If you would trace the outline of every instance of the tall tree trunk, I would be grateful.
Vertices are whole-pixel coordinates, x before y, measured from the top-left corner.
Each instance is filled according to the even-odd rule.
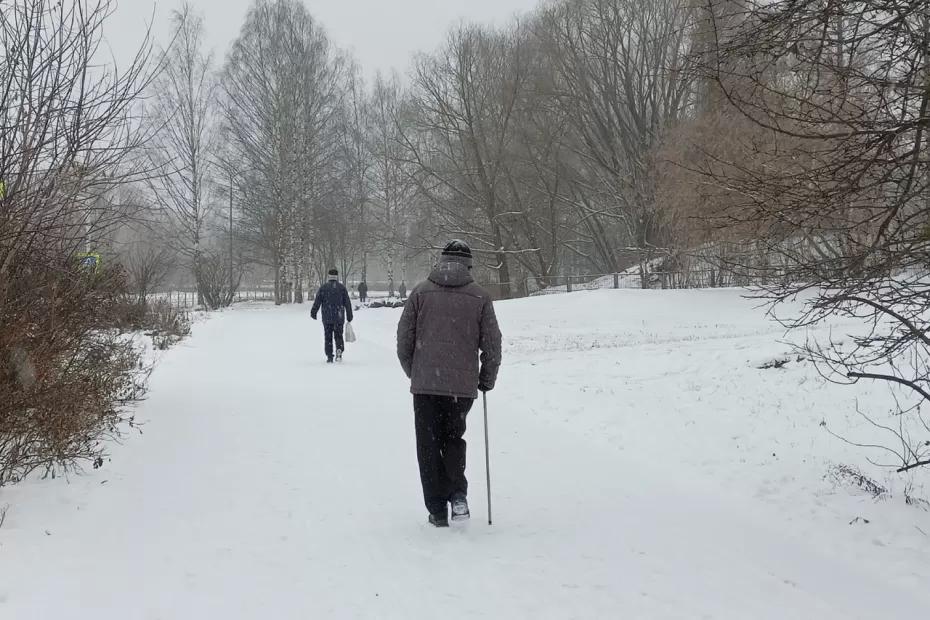
[[[273,259],[274,281],[274,289],[275,305],[281,305],[282,301],[282,292],[281,269],[280,259],[276,251]]]
[[[512,285],[507,252],[497,251],[495,255],[498,265],[498,279],[501,298],[506,299],[512,298]],[[499,249],[504,247],[500,229],[495,223],[492,227],[495,241],[495,243]]]
[[[304,304],[304,294],[303,285],[304,275],[302,266],[298,264],[295,269],[294,286],[294,302],[300,304]]]

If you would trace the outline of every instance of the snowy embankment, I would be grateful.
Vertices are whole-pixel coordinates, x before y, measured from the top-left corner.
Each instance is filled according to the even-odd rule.
[[[785,334],[735,291],[593,291],[498,304],[506,345],[499,389],[489,395],[496,525],[483,523],[485,490],[479,406],[469,420],[472,521],[465,529],[438,531],[427,527],[419,493],[409,396],[392,350],[398,310],[361,310],[355,323],[360,338],[341,367],[323,365],[318,324],[309,321],[306,307],[247,306],[215,316],[165,357],[151,379],[151,397],[138,410],[146,435],[127,439],[104,469],[67,481],[36,481],[0,492],[0,505],[12,505],[0,535],[0,617],[89,619],[294,618],[835,618],[918,617],[927,611],[930,513],[903,502],[903,480],[865,465],[865,454],[829,436],[819,424],[850,435],[869,432],[855,407],[882,409],[886,394],[880,386],[840,387],[825,383],[809,365],[792,361],[779,370],[758,367],[789,352]],[[836,463],[856,465],[893,491],[885,500],[836,482],[826,474]],[[925,496],[917,473],[913,495]]]

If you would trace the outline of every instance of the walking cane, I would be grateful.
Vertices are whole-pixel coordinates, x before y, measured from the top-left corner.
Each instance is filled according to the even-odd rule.
[[[488,524],[492,526],[491,490],[491,485],[489,453],[488,417],[487,404],[487,393],[483,391],[484,421],[485,451],[486,461],[487,495]]]

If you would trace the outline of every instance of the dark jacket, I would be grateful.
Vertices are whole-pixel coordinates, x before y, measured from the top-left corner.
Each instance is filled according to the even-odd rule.
[[[326,324],[338,324],[353,320],[353,312],[350,298],[346,287],[337,281],[330,281],[320,287],[317,293],[314,304],[311,310],[311,317],[316,320],[318,312],[322,307],[322,321]]]
[[[364,281],[358,285],[357,289],[359,293],[359,295],[363,297],[367,295],[368,289],[367,285]]]
[[[415,287],[406,303],[398,326],[397,339],[398,358],[404,371],[411,380],[411,393],[421,394],[477,398],[479,384],[490,390],[494,387],[501,362],[501,335],[490,296],[476,283],[465,265],[454,260],[444,260],[433,271],[427,281]]]

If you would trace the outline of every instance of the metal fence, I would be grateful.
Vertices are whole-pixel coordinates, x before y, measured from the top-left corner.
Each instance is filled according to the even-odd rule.
[[[152,298],[166,301],[173,305],[175,308],[187,310],[197,308],[200,304],[196,290],[176,290],[151,295]],[[265,289],[257,289],[253,290],[247,290],[237,291],[234,299],[234,303],[248,302],[273,302],[275,299],[274,291]]]
[[[751,285],[749,277],[738,275],[726,270],[709,269],[672,272],[651,272],[647,275],[645,286],[641,274],[633,272],[623,272],[604,274],[577,274],[550,276],[544,280],[540,278],[528,278],[515,282],[516,290],[511,290],[511,294],[520,297],[564,293],[585,290],[614,289],[685,289],[739,287]],[[179,309],[192,309],[199,306],[197,292],[193,290],[178,290],[153,295],[154,298],[166,300]],[[274,289],[250,289],[236,292],[235,303],[248,302],[275,302]],[[388,291],[369,291],[368,300],[384,300],[389,298]],[[498,297],[502,296],[502,284],[487,282],[484,286]],[[358,299],[357,291],[350,289],[350,294],[354,301]],[[316,289],[307,292],[308,300],[312,300]]]
[[[630,272],[622,272],[606,274],[589,274],[552,276],[548,278],[548,287],[537,278],[530,278],[521,282],[523,290],[515,293],[529,296],[553,294],[585,290],[614,289],[673,289],[718,288],[747,286],[751,283],[748,278],[725,270],[708,269],[673,272],[651,272],[646,275],[645,281],[640,273]]]

